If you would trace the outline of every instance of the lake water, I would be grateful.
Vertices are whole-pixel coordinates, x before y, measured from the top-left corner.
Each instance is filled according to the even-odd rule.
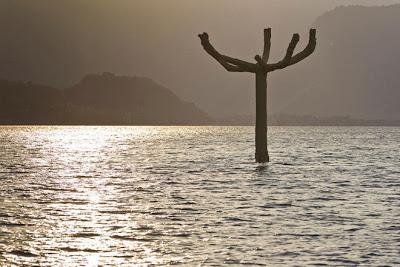
[[[400,265],[400,128],[364,127],[271,127],[269,133],[271,163],[261,167],[254,163],[254,129],[250,127],[0,127],[0,266],[106,266],[159,265],[180,264],[190,266],[218,266],[223,264],[272,266],[313,265],[343,266],[364,265]]]

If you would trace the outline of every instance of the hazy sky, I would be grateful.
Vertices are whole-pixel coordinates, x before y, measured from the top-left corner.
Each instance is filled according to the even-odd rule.
[[[212,41],[221,52],[244,59],[252,60],[256,54],[262,53],[262,29],[268,26],[273,28],[272,59],[281,57],[288,44],[292,32],[301,32],[303,37],[317,17],[339,5],[357,4],[368,5],[378,5],[398,3],[400,1],[306,0],[132,0],[14,0],[10,1],[0,0],[0,30],[3,36],[0,45],[0,78],[23,80],[28,80],[60,86],[70,86],[87,73],[109,71],[119,74],[147,76],[174,90],[187,99],[193,100],[212,114],[238,114],[251,113],[253,108],[251,93],[248,99],[233,99],[228,96],[239,90],[253,90],[254,78],[249,74],[232,74],[225,71],[201,49],[197,34],[204,31],[209,32]],[[217,91],[225,93],[226,97],[211,93]]]

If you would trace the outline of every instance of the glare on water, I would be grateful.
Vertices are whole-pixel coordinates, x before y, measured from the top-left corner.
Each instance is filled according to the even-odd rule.
[[[271,265],[319,264],[336,265],[399,265],[400,237],[398,218],[400,214],[399,176],[400,128],[282,127],[271,127],[269,143],[272,162],[263,167],[254,164],[254,130],[250,127],[0,127],[0,265],[80,266],[155,265],[183,264],[204,266],[226,264]]]

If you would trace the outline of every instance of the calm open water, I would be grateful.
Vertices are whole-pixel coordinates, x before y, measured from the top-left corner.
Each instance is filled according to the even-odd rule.
[[[271,163],[264,167],[254,164],[253,127],[0,127],[0,266],[98,266],[167,265],[171,264],[217,266],[225,264],[273,266],[312,265],[344,266],[367,265],[400,265],[400,128],[346,127],[271,127],[269,134]]]

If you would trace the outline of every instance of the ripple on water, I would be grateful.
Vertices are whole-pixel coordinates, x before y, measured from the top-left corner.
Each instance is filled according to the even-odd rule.
[[[399,265],[400,237],[400,208],[399,183],[400,128],[318,127],[271,127],[269,134],[271,163],[263,165],[253,164],[253,127],[0,127],[0,265],[23,266],[66,266],[170,265],[174,264],[212,266],[228,265],[273,266],[313,265],[318,266]]]

